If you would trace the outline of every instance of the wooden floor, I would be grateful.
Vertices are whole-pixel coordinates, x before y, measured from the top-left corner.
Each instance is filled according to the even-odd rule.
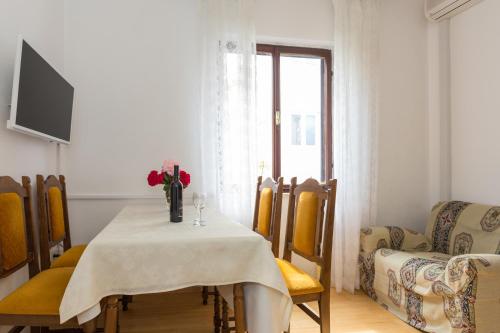
[[[127,312],[120,312],[121,333],[146,333],[175,332],[206,333],[213,332],[212,323],[212,305],[202,306],[201,301],[201,294],[199,290],[190,289],[172,293],[135,296]],[[366,296],[360,292],[354,295],[345,293],[339,294],[333,293],[331,300],[332,312],[332,333],[414,333],[418,331],[405,324]],[[295,306],[291,323],[291,333],[319,333],[319,327]]]

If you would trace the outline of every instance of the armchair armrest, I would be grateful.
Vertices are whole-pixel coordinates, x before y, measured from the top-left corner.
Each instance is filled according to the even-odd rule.
[[[463,292],[476,278],[483,284],[491,284],[491,286],[498,286],[498,282],[500,279],[500,255],[492,254],[466,254],[453,257],[448,261],[444,274],[444,283],[455,293]]]

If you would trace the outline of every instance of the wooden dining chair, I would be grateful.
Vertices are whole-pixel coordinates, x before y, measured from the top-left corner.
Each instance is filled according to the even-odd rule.
[[[290,189],[287,222],[287,227],[284,246],[283,259],[276,259],[294,304],[295,304],[320,325],[321,333],[330,333],[330,292],[332,245],[334,222],[337,180],[331,180],[323,185],[313,179],[309,179],[297,186],[296,178],[292,178]],[[292,253],[300,256],[316,264],[320,268],[319,279],[311,276],[296,266],[292,264]],[[319,308],[319,315],[305,303],[317,301]]]
[[[41,265],[42,271],[49,268],[68,267],[76,267],[79,260],[85,250],[86,245],[82,245],[72,246],[69,220],[66,184],[65,176],[60,175],[58,179],[55,175],[49,175],[46,179],[41,175],[36,175],[37,185],[38,213],[40,224],[39,232],[40,252]],[[54,247],[59,247],[62,243],[63,253],[52,261],[51,258],[51,252]],[[132,296],[128,296],[124,295],[121,299],[122,305],[124,311],[128,310],[128,303],[132,301]]]
[[[282,199],[283,195],[283,177],[279,177],[276,182],[271,178],[266,178],[263,182],[261,176],[259,176],[257,181],[254,213],[253,222],[253,230],[261,235],[266,239],[271,242],[271,248],[275,257],[279,257],[280,226],[281,222]]]
[[[279,177],[276,182],[271,178],[266,178],[263,182],[260,175],[257,180],[254,212],[253,221],[253,231],[261,235],[266,239],[271,242],[271,249],[275,257],[278,258],[279,254],[280,230],[283,193],[283,177]],[[222,299],[221,324],[221,330],[224,333],[234,330],[234,327],[229,327],[229,322],[234,322],[234,317],[229,317],[228,312],[228,305],[226,301]]]
[[[42,175],[37,175],[38,214],[40,223],[39,233],[40,241],[40,248],[41,268],[44,269],[62,267],[76,267],[78,262],[87,245],[72,246],[68,213],[68,208],[65,177],[61,175],[59,179],[52,175],[48,176],[46,180]],[[53,261],[51,259],[51,250],[62,244],[64,252]]]
[[[0,279],[8,276],[27,266],[30,279],[0,301],[0,325],[15,326],[8,332],[19,332],[25,327],[32,327],[31,332],[48,332],[50,327],[56,329],[69,328],[81,328],[87,333],[96,332],[96,319],[86,323],[80,327],[75,318],[61,325],[59,315],[59,307],[66,287],[73,272],[74,267],[63,267],[47,269],[40,272],[37,251],[35,246],[31,194],[31,185],[29,177],[22,177],[22,185],[16,182],[11,177],[3,176],[0,180]]]

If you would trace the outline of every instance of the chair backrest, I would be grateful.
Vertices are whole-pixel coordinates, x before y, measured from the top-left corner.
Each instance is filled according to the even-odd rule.
[[[51,263],[50,256],[50,251],[52,247],[56,246],[62,242],[65,251],[71,248],[71,243],[68,212],[65,177],[61,175],[58,178],[52,175],[48,176],[45,180],[42,175],[37,175],[38,208],[40,224],[40,250],[41,266],[42,270],[49,268]]]
[[[308,260],[316,263],[321,268],[320,281],[325,289],[330,287],[331,262],[335,208],[337,180],[330,180],[325,184],[320,184],[317,180],[310,178],[298,186],[295,176],[291,181],[288,211],[287,226],[284,249],[283,259],[291,261],[292,257],[292,252],[301,256]]]
[[[29,266],[29,276],[33,277],[39,272],[38,261],[38,254],[34,242],[33,217],[32,213],[31,192],[31,183],[29,177],[22,177],[22,185],[14,181],[11,177],[5,176],[0,176],[0,278],[4,278],[27,265]]]
[[[485,205],[460,201],[439,202],[432,210],[426,229],[426,236],[432,243],[433,251],[444,253],[451,255],[457,255],[473,253],[479,253],[500,254],[500,206]]]
[[[283,178],[280,176],[276,182],[272,179],[268,178],[263,181],[261,176],[259,176],[257,181],[255,206],[253,224],[253,230],[261,235],[265,238],[271,241],[273,254],[277,257],[279,256],[279,246],[280,230],[283,188]]]

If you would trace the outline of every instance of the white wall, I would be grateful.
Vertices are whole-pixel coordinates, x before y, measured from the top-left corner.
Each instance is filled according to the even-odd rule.
[[[0,0],[0,154],[1,158],[0,167],[0,175],[10,175],[20,183],[22,175],[27,175],[31,177],[34,185],[34,176],[38,173],[48,174],[56,172],[56,146],[47,142],[10,131],[6,129],[6,121],[9,116],[9,107],[11,95],[13,70],[18,34],[22,34],[40,53],[60,70],[63,71],[63,0],[30,1],[26,0]],[[0,299],[28,278],[27,269],[26,268],[0,281]],[[7,332],[7,328],[1,327],[0,332]]]
[[[429,185],[429,205],[433,205],[440,201],[451,199],[451,138],[450,81],[450,56],[449,33],[449,19],[438,23],[433,23],[428,25],[428,74],[427,81],[428,103],[428,121],[429,127],[428,131],[429,163],[428,167]]]
[[[430,209],[428,201],[428,144],[427,133],[428,129],[427,106],[427,23],[423,13],[423,1],[407,0],[384,0],[381,7],[380,76],[379,157],[378,206],[377,225],[397,225],[423,231]]]
[[[64,150],[64,167],[68,180],[68,191],[74,196],[70,203],[70,214],[74,243],[87,242],[124,206],[132,201],[117,198],[142,198],[161,197],[162,191],[161,187],[151,188],[147,185],[146,176],[151,169],[159,169],[163,160],[171,158],[181,161],[181,166],[191,172],[193,185],[189,189],[197,189],[200,173],[198,125],[200,64],[198,14],[198,1],[149,1],[119,0],[107,1],[92,0],[65,2],[65,63],[69,80],[75,85],[76,97],[71,145]],[[82,195],[88,199],[81,200]]]
[[[259,41],[266,42],[279,42],[287,44],[299,42],[307,46],[316,44],[325,45],[331,44],[333,37],[333,5],[331,0],[256,0],[256,31]]]
[[[452,177],[452,197],[455,199],[493,204],[500,204],[500,156],[499,152],[500,134],[499,126],[500,120],[500,43],[499,39],[500,23],[498,16],[500,12],[500,2],[496,0],[486,0],[453,18],[452,17],[450,30],[451,42],[451,85]]]

